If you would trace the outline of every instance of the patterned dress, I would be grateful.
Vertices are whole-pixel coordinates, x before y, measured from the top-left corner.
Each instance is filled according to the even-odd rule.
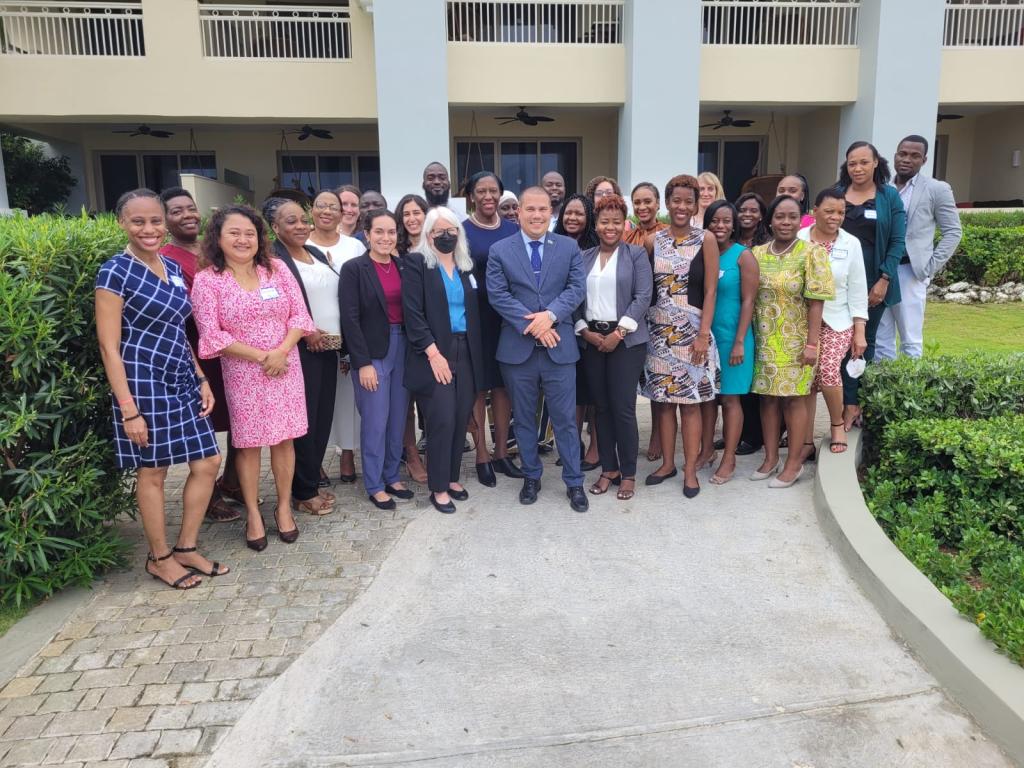
[[[828,254],[823,247],[797,239],[790,250],[778,258],[769,251],[771,242],[751,249],[760,266],[760,286],[755,305],[755,327],[756,355],[752,393],[774,396],[800,396],[809,394],[814,375],[814,367],[802,364],[803,350],[807,340],[808,324],[808,300],[829,300],[834,298],[834,283]]]
[[[692,347],[700,328],[702,311],[688,303],[687,293],[691,263],[701,251],[705,231],[694,228],[685,240],[675,241],[667,228],[655,236],[653,258],[654,302],[648,312],[650,338],[644,372],[641,381],[641,394],[657,403],[696,404],[714,399],[718,395],[720,374],[719,353],[715,341],[711,338],[706,362],[694,365],[690,360]]]
[[[96,288],[108,291],[122,298],[120,354],[134,402],[147,423],[149,445],[143,448],[131,442],[124,431],[121,409],[112,395],[113,416],[117,462],[120,468],[162,467],[217,455],[219,451],[212,423],[208,417],[200,417],[201,403],[194,363],[185,330],[185,323],[192,310],[182,272],[174,262],[161,256],[169,282],[165,283],[145,264],[128,253],[119,253],[102,265],[96,278]]]
[[[199,333],[199,355],[203,358],[216,357],[230,344],[238,342],[263,350],[273,349],[282,343],[291,329],[300,328],[307,335],[315,331],[297,282],[285,266],[276,262],[273,272],[257,266],[259,289],[244,291],[227,268],[221,274],[210,268],[197,272],[192,294]],[[297,347],[292,347],[287,356],[288,370],[279,377],[267,377],[259,363],[228,356],[220,358],[231,423],[231,443],[237,448],[269,446],[304,435],[308,431],[303,376]]]

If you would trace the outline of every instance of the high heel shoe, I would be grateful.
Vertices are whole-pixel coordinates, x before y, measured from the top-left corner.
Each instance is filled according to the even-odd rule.
[[[276,508],[275,507],[274,514],[275,523],[278,529],[278,537],[283,543],[290,544],[295,542],[299,536],[299,531],[297,524],[293,529],[286,531],[281,531]]]
[[[798,481],[802,475],[805,467],[802,464],[800,468],[793,479],[789,481],[785,481],[781,480],[777,477],[772,478],[768,483],[769,488],[779,489],[788,488]]]
[[[265,550],[268,544],[268,540],[265,531],[264,535],[257,539],[249,539],[246,535],[245,540],[246,546],[252,550],[258,552]],[[248,521],[247,519],[243,532],[246,534],[248,529]],[[261,522],[265,529],[265,522],[263,521],[261,515]]]
[[[749,477],[750,481],[760,481],[765,480],[782,469],[783,463],[781,459],[780,459],[773,468],[766,472],[762,472],[758,470],[753,471]]]

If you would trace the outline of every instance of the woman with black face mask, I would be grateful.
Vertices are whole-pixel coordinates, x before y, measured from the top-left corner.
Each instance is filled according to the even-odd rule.
[[[402,295],[407,341],[404,382],[425,416],[428,485],[433,506],[442,513],[456,512],[453,500],[466,500],[470,493],[459,483],[465,428],[483,378],[483,359],[476,279],[463,228],[454,212],[444,207],[435,207],[428,213],[423,225],[423,235],[419,250],[406,256],[402,284]]]

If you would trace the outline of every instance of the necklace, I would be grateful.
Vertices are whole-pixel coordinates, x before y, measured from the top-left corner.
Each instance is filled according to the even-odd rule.
[[[502,220],[500,216],[496,216],[496,220],[494,224],[487,224],[479,220],[474,211],[469,217],[472,222],[483,229],[493,230],[499,228]]]
[[[372,259],[377,267],[381,269],[385,274],[390,274],[393,267],[393,261],[389,260],[386,267],[385,267],[384,263],[375,259]]]
[[[774,256],[778,258],[784,256],[788,252],[793,249],[797,241],[795,238],[787,247],[780,252],[777,252],[774,247],[776,241],[774,240],[771,241],[768,246],[768,251]]]
[[[810,231],[811,240],[816,243],[823,246],[830,246],[834,244],[837,238],[837,237],[828,238],[822,239],[814,236],[818,234],[816,227],[812,227]]]
[[[168,283],[167,271],[160,256],[157,254],[157,263],[160,267],[163,274],[162,276],[155,266],[152,265],[138,255],[134,253],[129,246],[126,246],[124,252],[142,264],[148,269],[159,279],[164,283]]]

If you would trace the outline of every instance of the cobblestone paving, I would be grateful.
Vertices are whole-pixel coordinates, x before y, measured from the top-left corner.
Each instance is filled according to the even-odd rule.
[[[337,512],[321,518],[296,514],[302,535],[294,545],[279,542],[271,517],[275,494],[268,472],[260,485],[270,544],[261,554],[245,548],[241,522],[204,525],[200,537],[201,552],[232,567],[232,572],[187,591],[173,591],[146,575],[142,569],[146,548],[139,522],[125,522],[124,533],[134,547],[129,570],[109,575],[95,587],[96,593],[0,693],[0,766],[57,765],[96,768],[191,768],[202,765],[225,732],[237,721],[252,700],[343,612],[370,582],[407,523],[426,502],[426,492],[418,488],[417,500],[389,512],[376,510],[366,499],[361,485],[336,485]],[[172,542],[180,519],[180,490],[186,474],[177,468],[168,476],[168,532]],[[338,467],[336,458],[329,469],[336,478]]]

